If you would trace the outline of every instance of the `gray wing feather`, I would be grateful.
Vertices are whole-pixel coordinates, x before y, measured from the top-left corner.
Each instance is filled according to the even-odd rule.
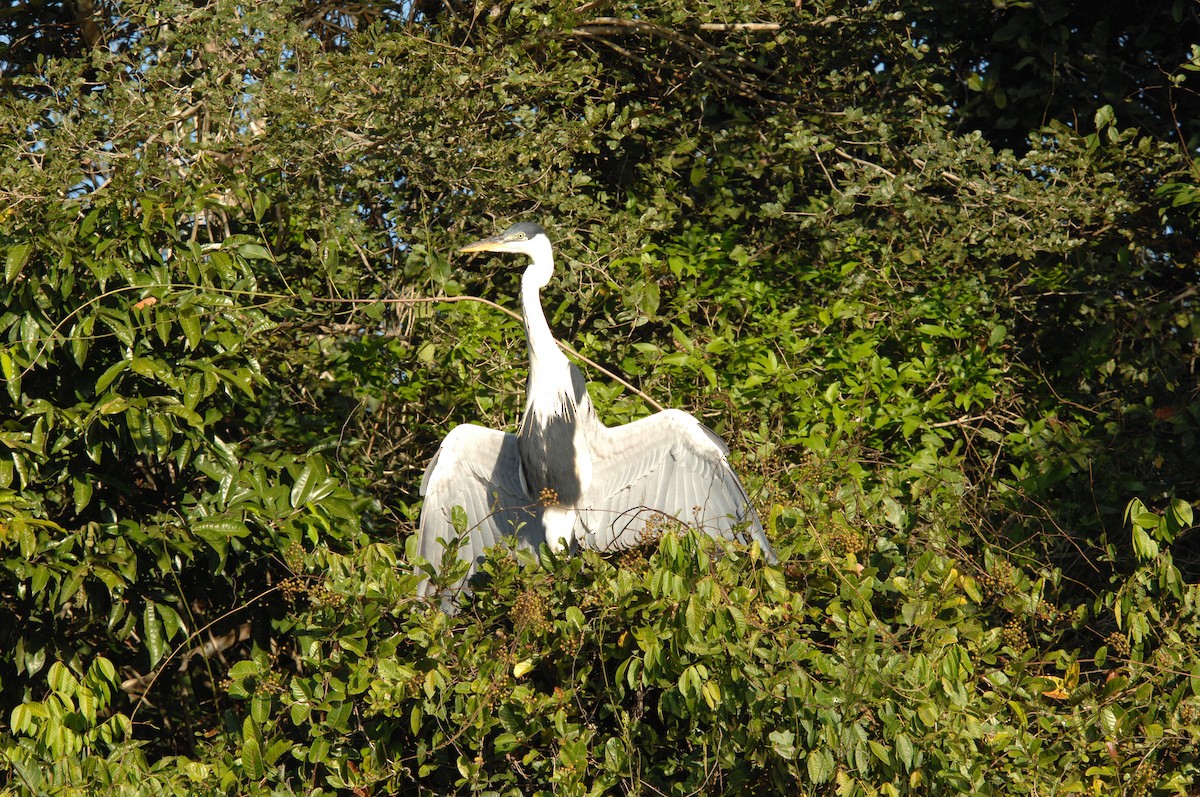
[[[600,550],[623,549],[640,543],[649,523],[652,527],[662,514],[698,528],[713,537],[745,543],[756,540],[770,563],[778,560],[744,489],[726,459],[727,449],[722,440],[690,415],[678,410],[668,410],[622,426],[610,428],[598,424],[589,439],[592,458],[592,481],[579,509],[577,535],[583,545]]]
[[[421,556],[440,568],[447,545],[459,538],[451,519],[454,506],[462,507],[468,523],[457,556],[470,564],[469,579],[484,559],[484,551],[514,534],[519,547],[537,547],[545,537],[539,514],[522,485],[516,435],[471,424],[463,424],[452,430],[444,440],[426,470],[420,491],[424,498],[419,527],[418,549]],[[462,581],[448,586],[443,596],[444,608],[464,586]],[[427,579],[421,585],[420,594],[427,597],[437,588]]]

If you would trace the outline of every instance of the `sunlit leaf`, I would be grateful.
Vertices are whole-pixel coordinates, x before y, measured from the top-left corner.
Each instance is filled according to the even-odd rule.
[[[32,250],[32,244],[26,242],[10,246],[6,254],[4,276],[6,283],[12,283],[20,274],[27,261]]]

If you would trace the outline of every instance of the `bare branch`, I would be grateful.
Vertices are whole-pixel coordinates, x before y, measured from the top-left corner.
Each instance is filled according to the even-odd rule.
[[[741,23],[702,23],[697,26],[699,30],[721,32],[739,31],[756,32],[772,32],[780,30],[783,26],[779,23],[766,23],[745,22]]]

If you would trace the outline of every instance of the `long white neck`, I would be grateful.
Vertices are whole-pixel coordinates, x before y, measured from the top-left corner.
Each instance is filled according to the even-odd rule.
[[[549,281],[553,274],[553,256],[549,241],[543,236],[535,240],[536,247],[529,253],[532,259],[522,278],[521,300],[530,356],[531,381],[538,381],[547,369],[564,368],[568,361],[557,345],[546,320],[540,299],[540,291]]]

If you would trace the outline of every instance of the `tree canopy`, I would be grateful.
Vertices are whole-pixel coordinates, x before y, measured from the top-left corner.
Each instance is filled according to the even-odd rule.
[[[17,622],[0,625],[0,774],[19,793],[747,793],[1192,793],[1200,776],[1200,586],[1196,530],[1200,250],[1200,13],[1194,3],[950,2],[544,3],[72,3],[21,3],[0,17],[0,370],[0,603]],[[416,597],[422,571],[411,541],[424,466],[449,428],[467,421],[512,429],[520,412],[526,363],[521,324],[495,306],[515,306],[520,264],[453,256],[456,246],[521,219],[542,221],[557,244],[558,273],[544,295],[551,327],[582,355],[637,387],[585,366],[599,414],[611,424],[645,415],[652,400],[690,410],[723,436],[781,555],[778,568],[682,530],[620,557],[495,554],[487,581],[454,617]]]

